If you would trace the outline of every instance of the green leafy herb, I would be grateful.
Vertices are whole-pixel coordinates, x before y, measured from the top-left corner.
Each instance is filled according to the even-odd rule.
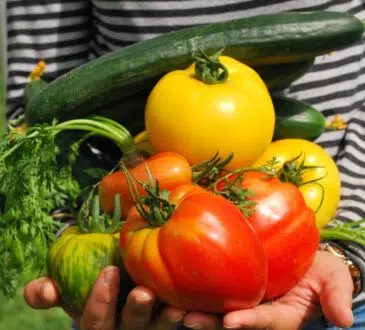
[[[54,135],[50,135],[42,125],[37,131],[36,137],[29,139],[26,133],[14,134],[10,136],[3,136],[0,140],[0,192],[3,196],[0,214],[0,286],[2,293],[9,297],[14,295],[20,276],[26,265],[33,268],[39,272],[43,271],[43,261],[46,255],[48,246],[52,240],[55,232],[59,226],[59,222],[54,221],[50,215],[51,210],[69,203],[73,207],[79,192],[79,185],[72,177],[72,163],[60,168],[58,167],[56,158],[59,152],[55,142]]]
[[[359,220],[342,224],[335,220],[332,219],[331,226],[321,229],[320,230],[320,234],[321,240],[345,240],[354,242],[361,245],[365,246],[365,227],[362,226],[365,222],[365,219],[359,219]]]
[[[18,280],[25,269],[32,268],[40,273],[44,271],[44,263],[48,248],[54,238],[55,233],[61,225],[50,214],[55,208],[67,206],[75,209],[76,199],[80,193],[79,183],[72,177],[72,166],[77,158],[79,145],[91,135],[98,135],[113,140],[125,155],[130,155],[137,151],[133,138],[125,128],[117,123],[103,117],[93,117],[89,119],[76,119],[60,123],[44,124],[28,128],[25,132],[6,135],[0,137],[0,291],[9,297],[13,296],[18,285]],[[87,132],[83,138],[72,145],[68,153],[68,162],[62,166],[56,161],[60,151],[55,140],[56,134],[67,130],[79,130]]]

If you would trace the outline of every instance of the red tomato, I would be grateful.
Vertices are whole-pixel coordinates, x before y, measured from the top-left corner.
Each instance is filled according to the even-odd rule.
[[[168,152],[164,152],[155,155],[145,161],[147,163],[142,163],[129,171],[132,177],[143,182],[149,182],[146,166],[147,165],[154,179],[157,179],[160,185],[161,189],[166,189],[171,190],[182,184],[188,184],[192,182],[192,171],[190,165],[184,157],[176,153]],[[99,188],[99,194],[100,204],[105,212],[112,212],[114,208],[114,197],[117,193],[121,195],[121,203],[122,217],[125,218],[129,210],[133,205],[133,200],[129,190],[127,181],[125,176],[124,171],[120,170],[106,176],[101,180]],[[146,195],[145,190],[138,184],[138,191],[141,197]]]
[[[298,188],[290,183],[283,183],[278,179],[257,171],[250,171],[245,173],[241,186],[254,193],[247,199],[254,202],[252,214],[247,217],[257,233],[265,249],[268,261],[268,285],[263,300],[268,300],[284,294],[292,288],[310,267],[319,244],[319,233],[315,223],[315,213],[307,207],[303,196]],[[217,189],[221,190],[227,181],[223,182]]]
[[[267,277],[267,262],[263,247],[252,227],[239,210],[231,203],[225,199],[201,188],[189,184],[172,191],[169,199],[176,207],[171,217],[160,227],[153,227],[138,213],[135,207],[131,209],[120,235],[120,246],[126,269],[135,283],[146,286],[152,290],[167,303],[183,309],[206,312],[219,313],[256,306],[262,299],[266,287]]]

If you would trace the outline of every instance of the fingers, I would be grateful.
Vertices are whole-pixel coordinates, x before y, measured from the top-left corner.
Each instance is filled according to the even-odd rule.
[[[318,297],[325,316],[330,322],[341,328],[350,327],[353,321],[352,308],[352,295],[353,287],[351,277],[346,265],[338,258],[323,252],[318,257],[312,271],[308,272],[306,280],[299,283],[297,289],[289,294],[287,294],[285,299],[279,299],[271,304],[263,304],[251,309],[233,312],[226,314],[223,320],[224,327],[230,329],[252,329],[259,330],[263,329],[288,330],[299,329],[317,314]]]
[[[217,316],[209,314],[203,313],[192,312],[187,314],[184,318],[184,325],[189,328],[191,329],[202,330],[200,329],[209,330],[213,330],[220,329],[220,325],[221,321],[220,320]]]
[[[164,309],[161,314],[155,321],[152,328],[154,330],[175,330],[178,324],[183,320],[185,313],[183,310],[169,306]]]
[[[263,329],[267,328],[272,329],[278,329],[282,330],[291,329],[298,329],[293,323],[288,327],[280,326],[282,327],[276,327],[275,322],[275,317],[277,318],[281,317],[279,315],[275,315],[272,305],[260,305],[252,309],[236,311],[226,314],[223,320],[223,324],[225,328],[232,329]]]
[[[347,266],[340,260],[336,256],[333,259],[333,265],[338,265],[333,270],[327,280],[323,284],[323,286],[319,294],[320,296],[320,301],[324,315],[331,323],[335,324],[339,327],[344,328],[350,327],[353,323],[352,302],[353,285],[350,273]]]
[[[57,290],[53,282],[50,278],[46,277],[42,277],[32,281],[24,288],[24,297],[27,304],[31,307],[37,309],[48,309],[57,305],[59,297]]]
[[[72,310],[66,306],[63,306],[58,292],[54,283],[50,278],[46,277],[42,277],[37,279],[30,282],[24,289],[24,297],[27,304],[31,307],[37,309],[48,309],[57,306],[61,306],[67,313],[70,317],[76,320],[80,320],[80,313]]]
[[[120,277],[118,268],[114,266],[108,266],[101,272],[96,281],[86,304],[82,317],[80,321],[80,325],[83,330],[110,330],[114,329],[116,314],[116,310],[118,299]]]
[[[291,306],[275,302],[271,304],[262,304],[257,306],[252,309],[243,310],[231,312],[225,315],[223,322],[224,327],[228,329],[241,329],[260,330],[264,329],[281,330],[288,330],[301,329],[304,321],[303,316],[297,309],[295,305]]]
[[[140,286],[133,289],[128,296],[127,301],[123,309],[122,314],[122,319],[121,330],[146,330],[150,323],[152,318],[153,308],[156,298],[152,291],[144,287]]]

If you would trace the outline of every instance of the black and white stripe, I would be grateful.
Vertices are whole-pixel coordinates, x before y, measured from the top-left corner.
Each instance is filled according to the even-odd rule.
[[[275,0],[167,0],[123,1],[111,0],[107,1],[91,0],[76,1],[38,0],[31,1],[7,0],[8,34],[8,104],[12,105],[21,102],[24,85],[30,72],[39,59],[45,60],[47,64],[46,78],[53,79],[63,73],[91,59],[130,44],[185,27],[274,12],[296,10],[308,11],[313,10],[342,11],[351,13],[364,20],[365,16],[365,4],[363,0]],[[342,195],[337,218],[342,221],[350,221],[365,217],[365,112],[365,44],[363,41],[348,48],[330,55],[318,58],[313,69],[289,87],[288,94],[310,103],[323,112],[329,121],[338,112],[350,126],[346,130],[326,132],[316,141],[323,146],[336,161],[341,172],[342,184]],[[365,300],[365,294],[361,294],[358,299]]]
[[[27,81],[27,77],[39,60],[44,59],[47,64],[47,74],[46,78],[51,80],[77,66],[86,62],[89,57],[89,47],[91,27],[91,12],[89,8],[89,1],[15,1],[9,0],[7,4],[7,24],[8,32],[7,37],[8,49],[8,104],[12,105],[22,101],[24,85]]]

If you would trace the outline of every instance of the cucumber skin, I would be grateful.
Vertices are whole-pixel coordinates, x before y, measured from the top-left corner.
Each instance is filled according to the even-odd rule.
[[[272,99],[274,106],[276,117],[274,136],[273,140],[292,138],[306,139],[312,141],[319,137],[325,131],[326,120],[322,113],[317,110],[308,103],[280,95],[272,95]]]
[[[39,79],[39,80],[30,81],[26,86],[24,92],[24,104],[28,104],[33,97],[42,91],[48,86],[48,82],[44,81],[43,79]]]
[[[282,63],[263,66],[256,67],[255,70],[260,76],[263,80],[270,91],[284,89],[290,86],[293,82],[301,77],[311,69],[314,63],[315,59],[314,58],[307,60],[298,62]]]
[[[95,112],[103,106],[152,88],[161,76],[170,71],[187,67],[193,60],[192,54],[202,49],[209,54],[224,49],[223,54],[241,60],[251,66],[298,61],[307,59],[349,46],[360,39],[364,31],[362,22],[350,14],[320,11],[303,13],[297,12],[289,12],[251,17],[237,20],[189,28],[166,34],[147,41],[140,42],[103,56],[68,72],[51,83],[40,93],[33,98],[26,108],[26,120],[30,125],[42,122],[50,122],[55,118],[61,121],[67,119],[86,116]]]

